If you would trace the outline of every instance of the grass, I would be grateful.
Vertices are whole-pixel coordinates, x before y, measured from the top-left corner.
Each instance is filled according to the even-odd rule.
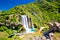
[[[8,38],[9,34],[6,32],[0,32],[0,40],[21,40],[21,38],[17,36],[14,36],[10,38]]]
[[[21,37],[17,36],[14,36],[10,38],[8,38],[9,34],[8,33],[4,31],[5,32],[0,32],[0,40],[33,40],[34,37],[38,37],[37,38],[43,35],[41,31],[38,31],[34,33],[25,34],[22,38],[22,35]],[[59,40],[60,38],[60,33],[54,33],[54,38],[52,39],[56,40]]]

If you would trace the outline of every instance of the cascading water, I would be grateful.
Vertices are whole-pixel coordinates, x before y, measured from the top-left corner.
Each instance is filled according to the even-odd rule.
[[[21,15],[22,23],[22,24],[26,30],[27,33],[30,33],[35,32],[31,30],[33,29],[34,30],[32,26],[30,25],[32,25],[31,21],[28,17],[27,15]]]

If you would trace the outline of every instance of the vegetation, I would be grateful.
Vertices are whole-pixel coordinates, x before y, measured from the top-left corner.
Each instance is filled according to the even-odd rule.
[[[12,38],[8,38],[9,34],[4,31],[5,32],[0,32],[0,40],[21,40],[21,38],[17,36],[13,36]]]
[[[45,27],[49,26],[45,23],[52,22],[56,22],[54,21],[60,22],[60,0],[36,0],[36,2],[31,3],[18,6],[15,7],[10,9],[11,10],[5,11],[0,12],[0,31],[4,32],[5,30],[10,36],[15,30],[15,32],[19,32],[17,31],[22,32],[18,30],[20,30],[23,26],[22,27],[21,22],[20,15],[29,15],[27,16],[31,18],[34,25],[38,28],[45,26],[43,27]],[[4,39],[0,37],[0,40],[4,40]],[[24,30],[24,29],[25,28],[21,29]],[[10,25],[11,24],[13,25]],[[17,25],[16,26],[16,24],[17,24]],[[7,39],[6,38],[6,40],[7,40]]]

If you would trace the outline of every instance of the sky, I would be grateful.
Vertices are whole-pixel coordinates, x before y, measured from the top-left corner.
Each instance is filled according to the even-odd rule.
[[[27,4],[31,2],[34,2],[36,0],[0,0],[0,11],[6,10],[10,10],[9,9],[14,7],[18,5]]]

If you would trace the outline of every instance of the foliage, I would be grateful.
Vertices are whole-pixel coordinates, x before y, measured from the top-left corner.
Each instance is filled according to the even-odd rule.
[[[6,32],[0,32],[0,40],[21,40],[21,38],[17,36],[13,36],[12,38],[8,38],[9,34]]]
[[[9,29],[5,31],[10,35],[11,35],[17,32],[18,31],[14,30]]]
[[[0,21],[1,23],[5,23],[6,20],[9,20],[11,24],[11,22],[17,23],[15,24],[21,23],[20,15],[28,15],[28,18],[29,16],[32,20],[32,22],[37,28],[41,29],[39,28],[44,26],[45,27],[49,26],[46,24],[49,22],[56,22],[54,21],[60,22],[60,0],[36,0],[36,2],[31,3],[23,5],[17,6],[13,8],[9,9],[11,10],[5,11],[0,12]],[[15,30],[11,28],[9,30],[6,25],[4,26],[0,26],[0,31],[5,31],[10,35],[13,33],[18,32],[16,31],[20,29],[19,28],[23,27],[21,26],[16,26],[18,27],[13,26],[16,28]],[[0,35],[0,40],[11,40],[9,39],[11,38],[3,37],[2,39]],[[12,40],[13,39],[14,40],[15,38],[16,37],[12,38],[11,39]],[[44,29],[45,32],[47,29]],[[13,27],[12,25],[11,27]],[[19,39],[18,37],[17,39]],[[8,24],[9,24],[9,23],[8,22]],[[10,27],[10,26],[9,25],[9,27]]]
[[[6,26],[1,26],[0,29],[0,31],[4,31],[8,29]]]
[[[0,20],[2,21],[5,20],[6,15],[11,15],[14,14],[14,17],[12,18],[12,21],[17,22],[17,20],[16,20],[16,14],[25,15],[25,14],[28,15],[29,17],[32,18],[32,22],[38,26],[39,28],[40,26],[46,26],[46,24],[44,24],[49,22],[59,21],[60,22],[59,20],[60,20],[60,16],[59,15],[60,15],[60,13],[59,13],[59,7],[60,7],[59,5],[59,1],[56,1],[56,0],[53,1],[53,0],[51,0],[49,1],[49,0],[37,0],[36,2],[30,3],[30,4],[20,5],[20,6],[17,6],[7,11],[4,11],[0,15],[3,16],[4,19]],[[4,16],[3,15],[4,15]],[[10,19],[9,19],[10,20]],[[19,21],[18,22],[19,22]]]

